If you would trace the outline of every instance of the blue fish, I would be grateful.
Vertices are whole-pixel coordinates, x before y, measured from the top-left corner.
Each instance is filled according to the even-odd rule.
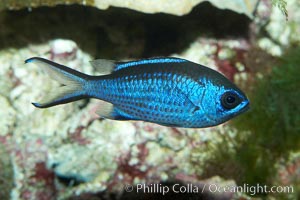
[[[33,57],[25,61],[25,63],[35,63],[46,70],[51,77],[63,85],[57,89],[53,95],[48,95],[45,99],[38,103],[33,103],[33,105],[39,108],[45,108],[86,98],[96,98],[106,102],[97,112],[103,118],[118,120],[141,120],[167,126],[176,127],[197,128],[214,126],[222,123],[246,111],[249,107],[249,101],[244,93],[224,76],[216,71],[204,66],[183,59],[171,57],[160,57],[127,62],[117,62],[101,59],[90,62],[103,75],[99,76],[90,76],[54,62],[38,57]]]

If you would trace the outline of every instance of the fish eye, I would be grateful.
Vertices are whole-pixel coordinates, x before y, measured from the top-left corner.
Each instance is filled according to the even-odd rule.
[[[223,94],[221,98],[221,103],[224,108],[228,109],[232,109],[234,108],[241,103],[241,101],[240,97],[236,94],[232,92],[227,92]]]

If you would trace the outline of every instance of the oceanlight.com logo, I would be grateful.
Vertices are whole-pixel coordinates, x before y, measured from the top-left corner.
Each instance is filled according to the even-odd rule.
[[[212,193],[221,193],[225,192],[238,193],[247,193],[251,195],[255,195],[259,193],[293,193],[294,189],[293,186],[275,186],[259,185],[261,184],[254,185],[244,184],[240,186],[222,186],[215,184],[209,184],[208,187],[208,191]]]
[[[185,194],[183,193],[194,194],[207,192],[214,193],[246,193],[251,195],[255,195],[259,193],[293,193],[294,191],[293,186],[271,186],[256,184],[258,185],[253,185],[245,184],[238,186],[233,185],[227,186],[222,186],[218,184],[211,183],[207,183],[200,185],[192,184],[192,183],[185,185],[178,184],[168,185],[164,185],[160,183],[155,183],[151,184],[137,184],[134,186],[128,184],[124,186],[124,190],[127,192],[145,193],[160,194],[165,195],[168,193],[178,193]]]

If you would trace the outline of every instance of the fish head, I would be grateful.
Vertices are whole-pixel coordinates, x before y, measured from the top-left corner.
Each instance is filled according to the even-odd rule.
[[[205,122],[205,126],[213,126],[218,125],[225,122],[242,113],[243,113],[249,109],[249,101],[246,95],[234,84],[224,76],[216,72],[214,77],[210,77],[206,79],[205,83],[205,88],[202,93],[201,100],[198,100],[198,106],[203,109],[199,109],[199,121]]]
[[[222,88],[219,93],[216,104],[216,115],[219,116],[216,120],[217,124],[222,123],[242,113],[243,113],[249,109],[249,101],[245,94],[240,90],[237,88],[232,88],[228,89]]]

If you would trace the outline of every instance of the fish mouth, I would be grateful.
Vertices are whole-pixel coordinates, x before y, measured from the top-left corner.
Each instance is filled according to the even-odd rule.
[[[236,116],[241,114],[249,110],[250,108],[250,102],[248,100],[244,100],[238,107],[236,111],[236,112],[233,113],[233,116]]]
[[[243,102],[241,106],[243,108],[240,109],[240,113],[243,113],[249,110],[250,108],[250,102],[247,100]]]

